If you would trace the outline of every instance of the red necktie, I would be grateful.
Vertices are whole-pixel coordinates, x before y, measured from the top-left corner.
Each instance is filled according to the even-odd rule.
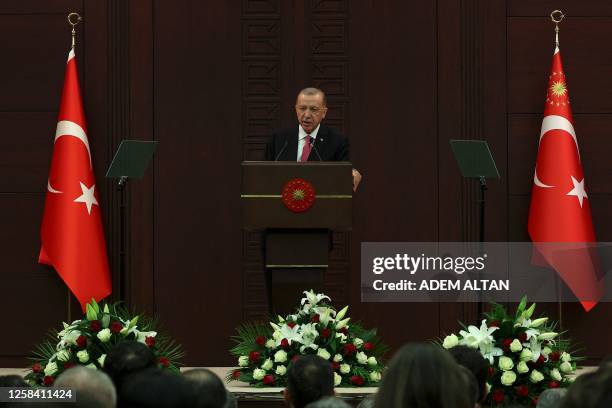
[[[300,158],[300,162],[304,162],[308,161],[308,158],[312,148],[311,140],[311,136],[307,135],[305,138],[305,144],[303,147],[302,153]]]

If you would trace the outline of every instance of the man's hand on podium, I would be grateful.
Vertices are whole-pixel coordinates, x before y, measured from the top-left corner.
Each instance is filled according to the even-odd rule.
[[[353,191],[355,192],[362,178],[362,177],[358,170],[354,169],[352,169],[353,183]]]

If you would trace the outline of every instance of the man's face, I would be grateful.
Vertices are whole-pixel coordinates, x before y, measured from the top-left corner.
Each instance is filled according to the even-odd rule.
[[[327,109],[323,102],[323,95],[319,93],[312,95],[299,94],[296,103],[295,107],[298,121],[306,133],[311,134],[325,117]]]

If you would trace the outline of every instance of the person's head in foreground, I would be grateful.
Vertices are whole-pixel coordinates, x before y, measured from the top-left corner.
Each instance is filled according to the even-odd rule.
[[[104,371],[108,374],[115,385],[116,389],[119,390],[123,379],[127,376],[142,370],[156,366],[156,361],[155,356],[151,350],[144,344],[134,341],[124,341],[115,345],[107,355],[104,362]]]
[[[57,379],[54,384],[54,388],[70,389],[75,393],[76,399],[76,403],[72,403],[66,404],[67,406],[89,408],[115,408],[117,401],[117,397],[114,385],[108,375],[95,369],[82,366],[75,366],[63,372]]]
[[[584,374],[578,376],[575,381],[568,389],[567,393],[560,406],[562,408],[607,408],[612,407],[612,365],[606,364],[599,367],[597,371]]]
[[[436,344],[423,344],[417,343],[403,346],[392,358],[384,375],[375,403],[375,408],[470,408],[468,393],[469,388],[459,367],[449,353]]]
[[[200,407],[198,399],[199,396],[192,382],[184,378],[182,375],[157,368],[151,368],[139,371],[124,378],[121,389],[118,390],[119,398],[119,407],[139,408],[166,407]],[[208,407],[206,404],[201,407]]]
[[[539,396],[537,402],[537,408],[560,408],[562,400],[568,390],[561,388],[553,388],[543,391]]]
[[[471,348],[466,346],[458,345],[448,350],[457,363],[471,371],[475,378],[478,386],[478,392],[477,403],[483,403],[487,394],[487,384],[486,386],[489,366],[489,362],[483,357],[478,349]]]
[[[334,391],[334,377],[330,362],[316,355],[305,355],[299,357],[290,367],[287,374],[287,387],[285,391],[285,399],[291,408],[303,408],[308,404],[326,396],[332,396]]]
[[[309,403],[305,408],[351,408],[351,406],[342,400],[336,397],[330,396],[329,397],[325,397],[313,402]]]
[[[222,408],[226,407],[228,397],[225,386],[219,377],[210,370],[203,368],[192,369],[183,373],[184,378],[193,384],[197,395],[198,407],[207,408]]]

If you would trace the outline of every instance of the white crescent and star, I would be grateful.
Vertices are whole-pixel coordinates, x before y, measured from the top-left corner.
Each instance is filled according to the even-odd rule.
[[[81,141],[85,147],[87,151],[91,170],[92,166],[92,159],[89,145],[87,136],[85,132],[80,125],[76,123],[71,121],[64,120],[58,122],[55,135],[54,143],[56,143],[59,138],[69,136],[74,137]],[[64,192],[56,189],[51,185],[49,179],[47,189],[49,193],[60,194]]]
[[[587,194],[585,190],[584,181],[584,177],[580,182],[577,180],[572,176],[571,179],[574,186],[574,187],[571,191],[566,194],[568,196],[576,196],[579,202],[581,209],[582,207],[584,198],[588,198]]]
[[[88,188],[84,183],[80,182],[80,186],[82,191],[82,195],[76,198],[73,202],[80,202],[86,204],[88,214],[91,214],[91,209],[93,205],[99,205],[94,195],[95,188],[95,184]]]

